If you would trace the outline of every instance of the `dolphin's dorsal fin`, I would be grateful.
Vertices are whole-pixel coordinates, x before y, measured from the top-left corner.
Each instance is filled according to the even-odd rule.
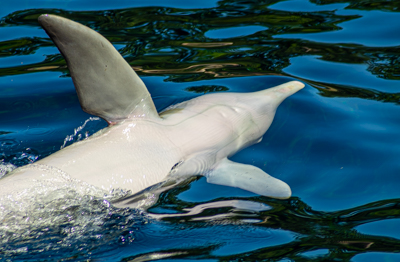
[[[269,175],[262,170],[254,166],[233,162],[227,159],[223,159],[218,165],[210,174],[206,175],[208,184],[209,183],[240,188],[260,195],[281,199],[286,199],[291,197],[291,188],[284,182]]]
[[[127,118],[134,117],[143,117],[158,118],[158,114],[150,95],[143,82],[129,65],[108,40],[93,30],[76,22],[60,17],[53,15],[43,15],[38,18],[40,24],[58,48],[66,61],[75,86],[82,109],[86,112],[100,117],[106,120],[110,124],[119,122]]]

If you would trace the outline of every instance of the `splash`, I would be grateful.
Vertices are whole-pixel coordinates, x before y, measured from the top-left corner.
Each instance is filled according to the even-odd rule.
[[[90,256],[91,252],[97,248],[104,249],[104,244],[110,248],[134,241],[136,233],[131,229],[132,225],[147,223],[148,218],[143,211],[138,209],[118,208],[111,204],[114,200],[122,197],[129,193],[121,190],[105,191],[78,181],[71,180],[67,175],[52,169],[51,179],[44,181],[37,181],[35,186],[17,195],[8,196],[0,199],[0,244],[1,248],[0,259],[17,256],[23,260],[35,254],[46,257],[52,260],[66,252],[83,257]]]
[[[98,117],[90,117],[89,119],[85,120],[85,122],[80,126],[74,129],[74,133],[72,135],[68,135],[64,140],[64,142],[62,146],[59,148],[61,149],[65,148],[68,145],[74,142],[82,140],[88,138],[91,134],[91,132],[87,131],[82,131],[86,126],[89,122],[94,121],[100,121],[100,118]]]

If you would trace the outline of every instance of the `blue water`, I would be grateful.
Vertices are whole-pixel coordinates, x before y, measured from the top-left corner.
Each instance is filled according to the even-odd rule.
[[[156,1],[25,1],[2,2],[0,10],[0,157],[3,165],[10,163],[21,166],[46,156],[105,127],[106,123],[85,113],[81,109],[64,60],[36,21],[41,13],[55,13],[85,24],[105,35],[136,70],[147,86],[158,109],[210,92],[245,92],[261,90],[292,80],[299,80],[307,85],[304,89],[287,99],[279,108],[273,123],[261,143],[251,146],[232,157],[233,161],[254,165],[289,184],[294,196],[288,200],[271,199],[238,189],[209,184],[201,177],[163,193],[149,209],[118,209],[104,199],[85,196],[81,201],[68,194],[69,208],[57,213],[58,201],[37,208],[41,222],[20,230],[16,218],[23,215],[17,213],[0,222],[0,260],[21,261],[168,261],[398,261],[400,257],[399,211],[400,201],[400,161],[400,120],[400,37],[398,33],[400,14],[396,1],[316,1],[300,0],[278,1]],[[84,128],[75,135],[73,131],[88,121]],[[12,225],[8,230],[3,225]]]

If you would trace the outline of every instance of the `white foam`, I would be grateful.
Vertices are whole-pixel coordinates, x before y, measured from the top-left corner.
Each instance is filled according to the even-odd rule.
[[[6,163],[0,162],[0,178],[1,178],[16,168],[17,167],[9,163]]]

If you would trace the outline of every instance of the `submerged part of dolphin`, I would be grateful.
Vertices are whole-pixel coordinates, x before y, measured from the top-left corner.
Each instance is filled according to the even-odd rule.
[[[109,191],[117,188],[130,191],[134,193],[166,180],[177,180],[195,175],[204,175],[209,183],[241,188],[262,195],[277,198],[287,198],[291,196],[291,189],[286,183],[270,176],[257,167],[233,162],[227,159],[240,150],[259,141],[270,126],[277,107],[286,98],[304,87],[301,82],[293,81],[266,90],[250,93],[219,93],[209,94],[172,106],[158,115],[151,97],[145,85],[109,41],[96,32],[83,25],[64,18],[52,15],[43,15],[38,18],[40,24],[51,38],[65,58],[83,110],[106,120],[109,126],[85,140],[71,145],[35,163],[15,170],[0,180],[0,196],[11,197],[33,187],[48,184],[54,180],[89,185]]]

